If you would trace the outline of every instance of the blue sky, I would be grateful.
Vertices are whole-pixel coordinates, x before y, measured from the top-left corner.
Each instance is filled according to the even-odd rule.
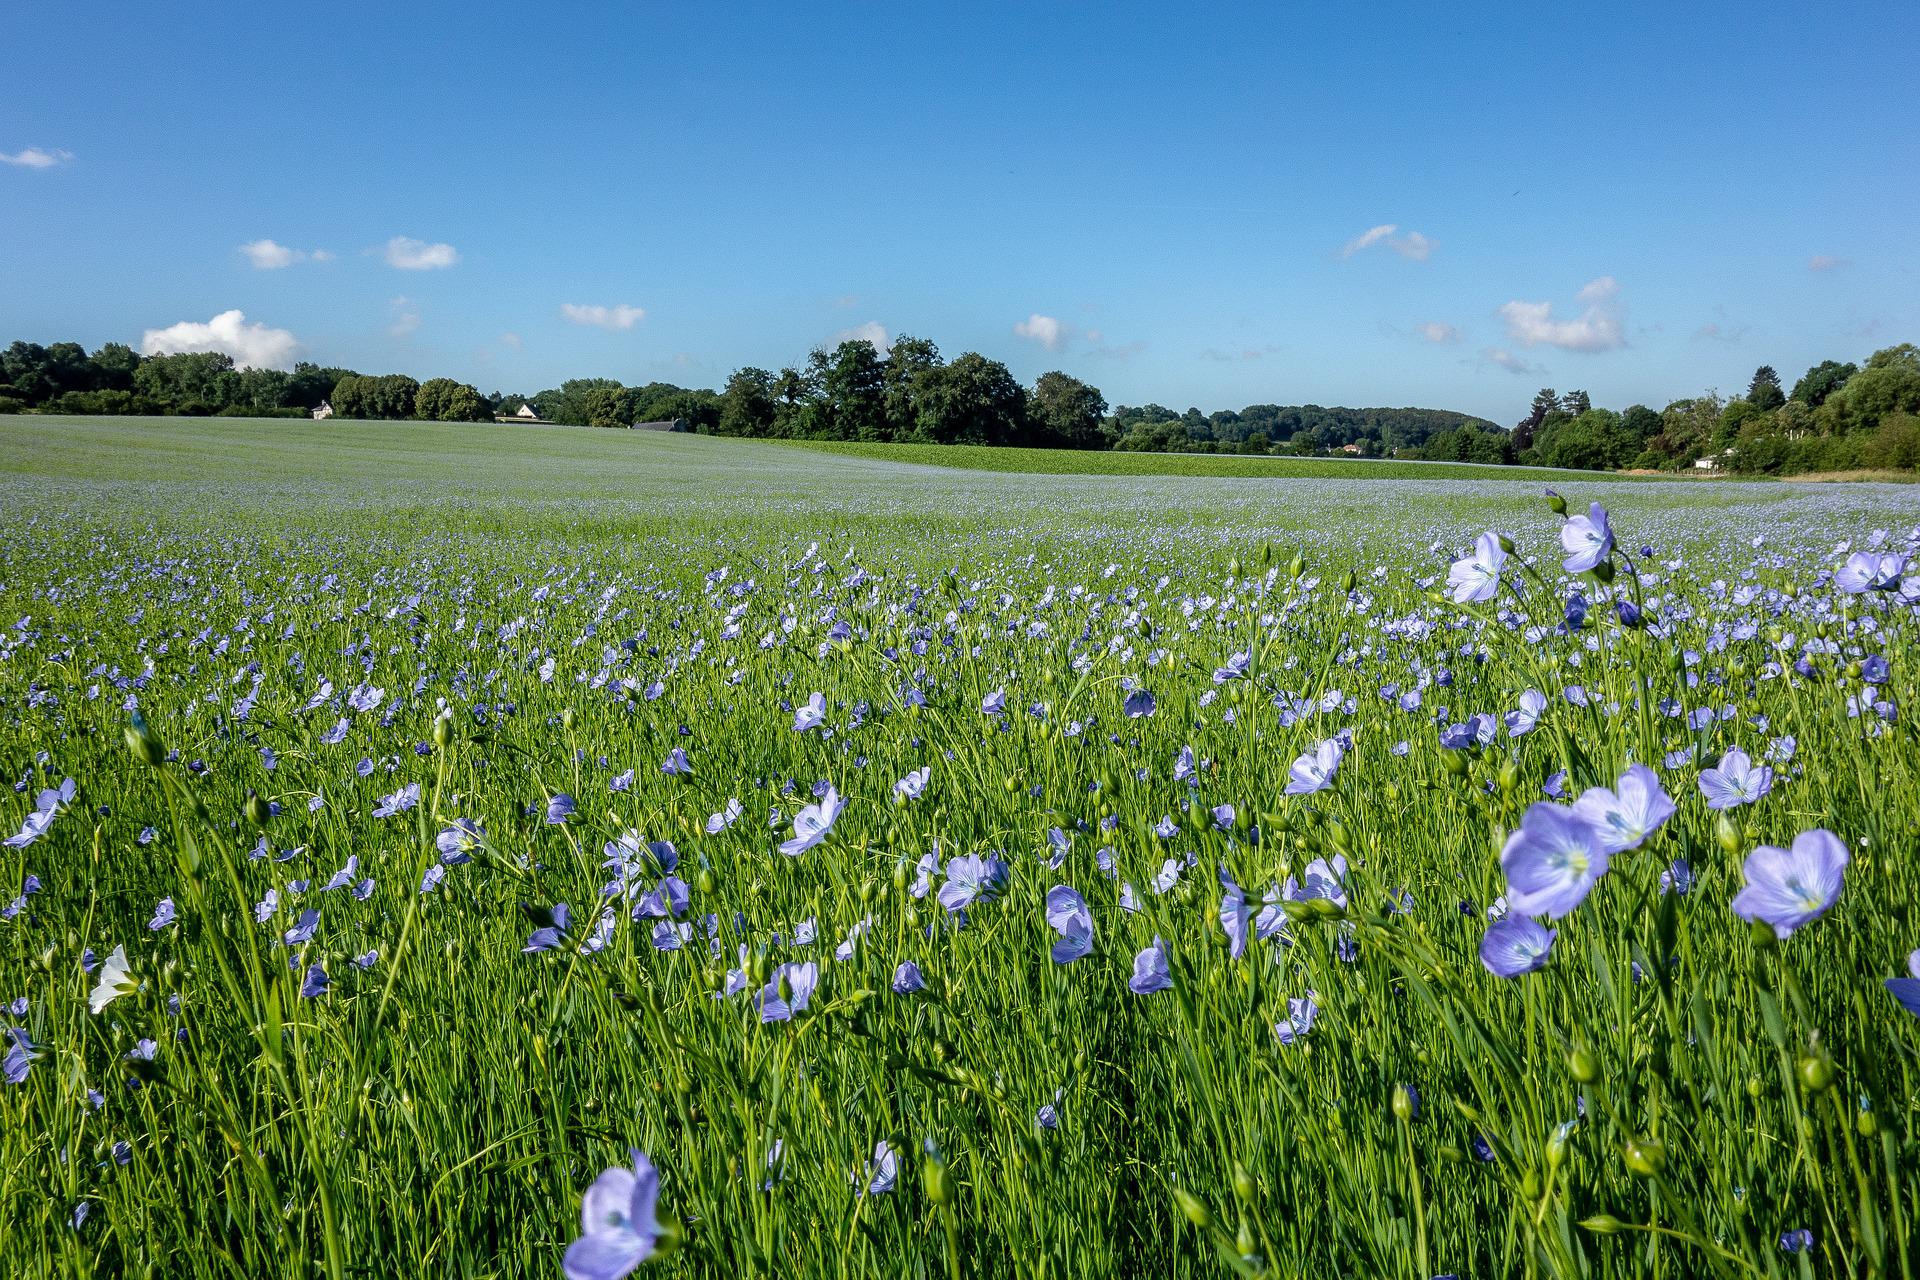
[[[1920,337],[1919,6],[1482,7],[945,5],[524,5],[478,0],[459,5],[333,4],[304,17],[255,5],[105,6],[38,17],[15,35],[0,116],[0,339],[224,344],[268,362],[298,356],[373,372],[447,373],[491,390],[531,392],[576,375],[717,386],[741,363],[776,368],[845,333],[913,333],[1005,360],[1023,380],[1058,367],[1096,383],[1113,402],[1232,408],[1252,402],[1434,405],[1514,421],[1540,385],[1587,388],[1597,404],[1661,403],[1711,386],[1738,391],[1762,361],[1791,381],[1809,364]]]

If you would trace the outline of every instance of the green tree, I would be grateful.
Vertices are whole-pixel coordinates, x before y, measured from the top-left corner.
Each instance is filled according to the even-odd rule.
[[[1108,405],[1098,389],[1065,373],[1053,371],[1044,374],[1037,380],[1030,399],[1029,411],[1037,436],[1037,443],[1073,449],[1098,449],[1108,444],[1100,426]]]
[[[1835,392],[1841,389],[1858,370],[1857,365],[1826,360],[1808,370],[1793,387],[1790,399],[1817,409]]]
[[[1900,344],[1874,353],[1861,371],[1848,380],[1841,394],[1854,421],[1854,429],[1875,427],[1887,414],[1920,412],[1920,349],[1911,344]]]
[[[422,420],[453,422],[472,422],[489,420],[492,412],[475,387],[449,378],[432,378],[420,385],[415,398],[414,416]]]
[[[615,382],[602,381],[586,393],[583,403],[584,425],[600,428],[626,428],[641,420],[638,413],[639,392]]]
[[[133,374],[134,392],[163,406],[167,412],[206,415],[232,404],[239,398],[241,381],[230,356],[217,352],[166,354],[143,359]]]
[[[111,342],[102,345],[93,352],[90,360],[94,370],[93,384],[95,389],[130,391],[133,385],[133,376],[141,361],[141,357],[125,344]]]
[[[969,351],[947,365],[923,371],[917,379],[916,399],[921,406],[916,431],[921,438],[939,443],[1010,444],[1025,442],[1029,432],[1027,395],[1003,364]]]
[[[760,437],[773,435],[777,405],[774,390],[774,375],[763,369],[745,366],[731,375],[722,394],[721,408],[716,430],[719,435],[746,437]]]
[[[588,424],[587,398],[595,391],[602,388],[623,389],[619,381],[602,378],[584,378],[564,381],[559,388],[542,392],[535,396],[533,402],[541,417],[554,422],[583,426]]]
[[[1779,376],[1771,365],[1763,365],[1757,368],[1752,378],[1745,398],[1746,402],[1763,412],[1773,411],[1786,401]]]
[[[842,342],[831,352],[815,352],[815,377],[824,409],[824,424],[828,439],[883,441],[891,439],[885,401],[886,381],[882,359],[872,343],[860,338]]]
[[[883,370],[883,389],[884,409],[892,439],[906,439],[915,436],[920,407],[915,398],[916,381],[922,373],[941,366],[942,360],[937,346],[930,340],[902,334],[891,345]]]

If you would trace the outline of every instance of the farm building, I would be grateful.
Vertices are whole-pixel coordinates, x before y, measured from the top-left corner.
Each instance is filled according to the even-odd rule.
[[[688,432],[692,431],[691,424],[684,418],[674,418],[668,420],[641,422],[632,423],[632,429],[665,432]]]
[[[329,401],[323,401],[322,404],[312,410],[311,415],[312,419],[316,421],[328,419],[334,415]]]
[[[523,401],[514,413],[498,413],[494,415],[494,421],[502,423],[543,424],[548,420],[540,418],[538,411],[529,403]]]

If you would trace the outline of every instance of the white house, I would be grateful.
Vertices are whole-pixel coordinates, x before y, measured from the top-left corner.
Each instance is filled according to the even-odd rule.
[[[311,418],[316,421],[327,419],[334,415],[329,401],[323,401],[321,405],[311,411]]]
[[[522,402],[517,410],[511,413],[502,412],[494,414],[494,421],[498,423],[515,424],[542,423],[546,421],[540,417],[538,412],[530,403]],[[504,404],[500,407],[504,409]]]

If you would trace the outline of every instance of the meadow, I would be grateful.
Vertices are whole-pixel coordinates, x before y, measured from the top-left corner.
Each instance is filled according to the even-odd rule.
[[[0,923],[0,1259],[21,1276],[706,1276],[1912,1277],[1920,1262],[1920,756],[1910,715],[1920,573],[1920,490],[1902,486],[1644,482],[1468,469],[1205,471],[1176,459],[1123,474],[1050,474],[1005,462],[561,427],[0,418]]]

